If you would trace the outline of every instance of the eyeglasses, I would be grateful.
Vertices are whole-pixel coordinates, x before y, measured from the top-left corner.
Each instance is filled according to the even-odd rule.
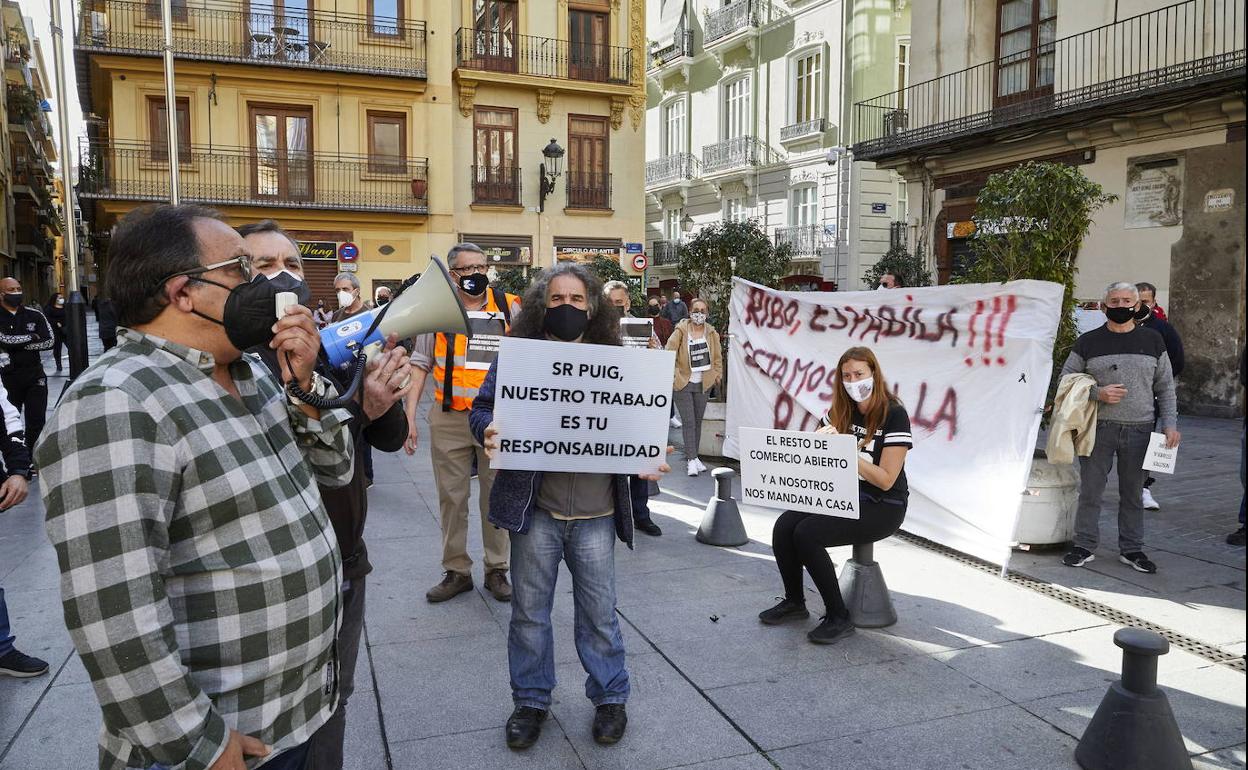
[[[479,265],[471,265],[460,267],[452,268],[451,272],[459,276],[465,276],[475,274],[484,274],[488,272],[488,265],[481,264]]]
[[[198,275],[222,268],[235,268],[243,280],[249,280],[252,276],[251,256],[247,255],[241,255],[237,257],[179,272],[170,276],[166,280],[180,276],[191,276]]]

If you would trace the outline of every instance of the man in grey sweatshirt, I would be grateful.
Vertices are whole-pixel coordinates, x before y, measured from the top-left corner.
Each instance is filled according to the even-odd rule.
[[[1122,282],[1109,285],[1102,303],[1108,323],[1079,337],[1060,374],[1085,373],[1094,377],[1098,385],[1089,395],[1098,401],[1096,437],[1091,456],[1081,458],[1081,487],[1076,517],[1073,547],[1062,560],[1067,566],[1078,567],[1092,561],[1099,541],[1099,522],[1102,498],[1108,475],[1117,456],[1119,483],[1119,505],[1118,516],[1120,561],[1143,573],[1155,573],[1158,567],[1143,553],[1143,519],[1142,492],[1147,473],[1142,468],[1154,423],[1166,435],[1166,447],[1177,447],[1180,441],[1173,374],[1164,341],[1158,332],[1135,323],[1133,319],[1140,297],[1134,284]]]

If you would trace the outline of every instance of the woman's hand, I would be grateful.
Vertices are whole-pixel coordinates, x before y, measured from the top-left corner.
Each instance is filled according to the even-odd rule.
[[[817,429],[816,433],[820,434],[831,435],[836,435],[840,432],[834,427],[830,425],[824,425]]]
[[[638,478],[648,481],[653,481],[657,482],[661,480],[663,475],[670,472],[671,468],[669,464],[665,462],[659,466],[657,473],[649,474],[638,474]],[[669,445],[666,450],[666,455],[671,455],[674,451],[674,447]]]
[[[495,456],[499,449],[499,431],[495,422],[491,422],[486,428],[484,432],[484,441],[483,446],[485,450],[487,457],[492,460]]]

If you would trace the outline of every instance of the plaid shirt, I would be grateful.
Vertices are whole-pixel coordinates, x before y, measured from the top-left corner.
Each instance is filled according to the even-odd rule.
[[[229,366],[242,401],[227,394],[212,378],[213,356],[123,328],[120,342],[78,378],[53,414],[37,448],[48,531],[60,564],[65,623],[92,681],[103,711],[99,767],[104,770],[160,765],[180,770],[203,770],[221,756],[231,728],[258,738],[278,751],[301,745],[331,716],[337,700],[336,651],[341,560],[316,484],[339,487],[350,480],[353,464],[345,411],[333,410],[314,421],[290,403],[264,365],[248,356]]]

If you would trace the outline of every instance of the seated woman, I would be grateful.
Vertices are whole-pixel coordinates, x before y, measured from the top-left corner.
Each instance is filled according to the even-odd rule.
[[[826,549],[832,546],[873,543],[896,533],[905,517],[908,494],[904,465],[906,455],[912,444],[910,421],[905,408],[891,392],[874,353],[867,347],[850,347],[836,364],[842,387],[835,390],[821,433],[852,433],[858,438],[859,512],[858,520],[788,510],[774,523],[773,550],[786,592],[782,602],[759,614],[760,621],[771,626],[793,619],[809,618],[803,588],[802,567],[808,571],[823,600],[826,613],[821,623],[807,634],[811,643],[832,644],[855,630],[840,591],[835,569]]]

